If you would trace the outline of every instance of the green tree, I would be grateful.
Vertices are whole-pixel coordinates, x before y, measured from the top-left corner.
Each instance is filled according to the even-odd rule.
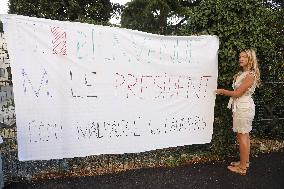
[[[189,11],[188,7],[198,4],[199,0],[188,1],[176,0],[178,1],[164,0],[150,0],[152,1],[144,0],[134,0],[128,3],[127,3],[125,8],[122,14],[121,21],[121,26],[126,28],[139,30],[153,33],[164,34],[169,34],[173,33],[185,22],[188,17],[187,11]],[[180,21],[177,23],[170,22],[169,19],[174,17],[180,18]]]
[[[54,1],[46,0],[9,0],[9,13],[37,17],[60,20],[79,21],[106,24],[115,10],[112,3],[108,0],[52,0]]]
[[[232,77],[239,68],[238,59],[238,55],[241,50],[252,48],[256,50],[260,65],[263,84],[256,92],[255,98],[262,102],[262,106],[266,104],[283,107],[283,103],[279,104],[284,95],[284,91],[280,88],[270,84],[265,86],[265,82],[272,81],[280,82],[284,80],[284,76],[283,41],[284,37],[283,32],[283,8],[275,1],[269,1],[269,5],[267,1],[253,0],[236,0],[232,1],[222,0],[202,0],[199,5],[193,8],[188,20],[187,24],[180,29],[180,33],[184,35],[209,34],[218,36],[220,41],[219,54],[219,79],[218,83],[219,87],[231,88]],[[228,129],[231,124],[231,113],[224,109],[228,100],[226,97],[218,97],[215,109],[215,117],[218,128],[215,127],[214,136],[212,147],[218,152],[223,152],[230,151],[230,145],[234,142],[227,137],[232,133]],[[279,122],[272,127],[271,132],[276,128],[274,137],[278,136],[283,139],[284,133],[284,129]],[[264,128],[268,125],[263,125],[252,131],[254,135],[264,136]]]
[[[230,77],[238,68],[237,60],[238,52],[243,49],[252,48],[256,49],[260,63],[263,77],[269,77],[273,73],[282,68],[283,70],[283,45],[283,27],[284,23],[281,17],[281,11],[284,11],[279,7],[269,8],[265,7],[262,1],[256,0],[237,0],[233,1],[219,0],[203,0],[199,6],[193,8],[194,14],[190,15],[190,20],[187,25],[183,29],[184,34],[189,35],[199,33],[204,33],[213,35],[217,35],[220,39],[219,64],[220,77],[219,82],[223,85],[228,86],[231,82]],[[283,74],[276,74],[277,80],[283,79]]]

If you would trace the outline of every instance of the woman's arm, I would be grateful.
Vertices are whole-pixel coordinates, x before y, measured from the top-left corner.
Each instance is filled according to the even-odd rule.
[[[235,97],[237,98],[241,96],[253,85],[254,81],[255,78],[253,74],[249,73],[243,80],[241,84],[237,89],[233,91],[222,89],[217,89],[216,92],[217,95],[223,95],[228,96]]]

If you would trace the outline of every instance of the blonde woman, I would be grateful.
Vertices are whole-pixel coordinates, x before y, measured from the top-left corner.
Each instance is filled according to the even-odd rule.
[[[228,166],[228,169],[233,172],[243,175],[245,175],[249,166],[250,142],[249,132],[252,130],[252,123],[255,113],[255,107],[254,102],[252,98],[255,88],[260,85],[260,73],[257,61],[256,54],[254,50],[244,50],[239,55],[239,63],[241,70],[234,76],[233,87],[233,91],[222,89],[217,89],[216,92],[217,95],[223,95],[231,97],[227,108],[232,108],[233,116],[233,131],[236,132],[237,137],[239,144],[240,157],[240,161],[236,162],[231,162],[231,165]]]

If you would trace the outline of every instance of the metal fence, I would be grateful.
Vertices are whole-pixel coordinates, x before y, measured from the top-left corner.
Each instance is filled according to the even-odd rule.
[[[3,170],[6,181],[14,181],[22,179],[30,180],[30,179],[58,177],[66,176],[93,175],[114,172],[123,170],[147,167],[152,167],[173,165],[177,163],[181,162],[185,159],[194,161],[197,159],[196,152],[201,153],[205,153],[209,151],[210,145],[196,145],[172,148],[158,150],[134,154],[108,155],[103,155],[91,156],[83,158],[77,158],[42,161],[28,161],[22,162],[18,161],[17,155],[16,126],[15,122],[16,118],[14,108],[12,77],[11,72],[8,52],[7,51],[7,45],[3,33],[0,33],[0,119],[0,134],[4,140],[4,142],[1,146],[3,165]],[[254,123],[256,127],[261,128],[269,135],[271,129],[278,125],[283,127],[284,113],[284,102],[279,102],[277,105],[273,104],[267,104],[262,98],[256,98],[256,108],[257,114]],[[268,81],[263,84],[268,85],[283,90],[283,86],[284,82],[274,81]],[[255,131],[252,132],[259,132],[259,130]]]

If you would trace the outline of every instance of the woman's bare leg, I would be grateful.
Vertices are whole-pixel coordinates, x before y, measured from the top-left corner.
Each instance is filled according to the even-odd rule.
[[[250,137],[248,132],[247,137],[247,142],[248,152],[247,156],[248,154],[247,158],[247,162],[250,162],[250,145],[251,147],[250,142]]]
[[[250,152],[249,148],[250,146],[249,141],[249,137],[248,133],[244,134],[240,133],[237,133],[238,140],[239,142],[240,158],[240,165],[238,165],[242,168],[246,168],[246,163],[250,160],[248,159],[249,157],[249,150]]]

